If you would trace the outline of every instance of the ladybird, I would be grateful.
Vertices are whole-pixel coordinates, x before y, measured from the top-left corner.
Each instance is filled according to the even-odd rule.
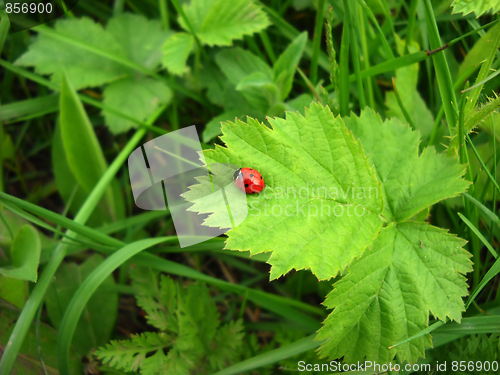
[[[242,191],[248,194],[255,194],[261,192],[264,188],[265,184],[262,176],[259,172],[254,169],[250,168],[239,168],[234,174],[234,181],[236,186]]]

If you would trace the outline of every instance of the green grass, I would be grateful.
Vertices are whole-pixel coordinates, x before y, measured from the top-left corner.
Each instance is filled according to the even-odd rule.
[[[285,111],[303,111],[315,100],[342,117],[353,134],[365,134],[346,117],[359,116],[367,106],[386,119],[395,118],[419,134],[421,153],[432,146],[441,157],[464,165],[464,178],[471,183],[466,192],[431,204],[404,222],[425,222],[466,240],[474,271],[464,274],[469,296],[460,295],[461,319],[450,319],[457,307],[450,304],[445,313],[420,307],[419,313],[431,314],[422,327],[368,355],[374,361],[381,352],[400,353],[393,361],[399,363],[404,348],[415,343],[432,366],[442,361],[500,361],[499,327],[500,307],[500,222],[497,204],[500,188],[497,172],[498,117],[500,23],[496,14],[453,14],[446,2],[374,0],[262,1],[238,0],[230,10],[223,2],[148,0],[85,1],[77,5],[70,13],[29,30],[13,33],[4,9],[0,14],[0,269],[17,276],[15,254],[31,254],[29,278],[0,276],[0,318],[6,308],[19,314],[14,324],[0,334],[0,373],[40,374],[43,366],[63,374],[83,373],[82,358],[100,374],[124,373],[100,362],[94,351],[112,340],[127,340],[131,334],[154,332],[135,299],[139,293],[130,284],[131,269],[141,267],[168,275],[183,285],[203,282],[208,287],[221,324],[243,323],[234,344],[209,342],[232,361],[215,365],[219,374],[273,374],[280,370],[298,371],[298,360],[319,364],[335,360],[349,360],[349,339],[364,336],[362,323],[334,349],[327,351],[328,341],[313,341],[326,318],[338,317],[324,306],[341,306],[344,296],[326,294],[351,284],[355,270],[376,249],[371,245],[341,273],[320,280],[309,270],[328,260],[326,255],[269,282],[270,265],[292,269],[280,247],[258,254],[257,245],[248,247],[243,226],[226,235],[186,248],[179,247],[170,210],[145,212],[136,206],[130,186],[127,159],[134,149],[152,139],[192,125],[208,139],[200,146],[206,150],[225,143],[217,136],[219,121],[245,120],[247,115],[269,125],[274,117],[285,118]],[[100,329],[112,332],[88,351],[74,336],[83,322],[98,330],[100,307],[92,297],[106,289],[118,294],[121,304],[108,317],[114,324]],[[104,257],[71,292],[71,298],[56,284],[72,266],[82,270],[94,253]],[[330,149],[333,165],[344,154],[344,167],[362,169],[356,151],[375,158],[379,150],[360,135],[360,150]],[[169,46],[179,54],[164,57],[163,43],[181,32],[192,36],[192,48],[186,52],[181,45]],[[224,134],[229,162],[236,143],[241,145],[241,159],[250,140],[244,132],[254,126],[250,120],[236,141],[234,133]],[[263,166],[276,152],[265,136],[252,164]],[[195,310],[179,307],[178,324],[195,325]],[[188,362],[200,366],[171,373],[203,373],[212,368],[194,355]],[[109,88],[127,80],[135,89],[112,99]],[[386,213],[392,203],[387,202],[379,217],[384,230],[400,223]],[[141,359],[141,373],[148,374],[148,367],[165,368],[159,357]],[[95,27],[82,39],[76,22],[88,16]],[[308,137],[322,137],[312,132],[286,146],[305,152]],[[131,125],[121,132],[108,125],[109,116]],[[156,299],[161,318],[169,315],[169,300]],[[60,296],[60,312],[45,300],[50,293]],[[275,189],[281,177],[267,171],[266,180]],[[235,46],[254,55],[235,55],[223,54]],[[379,180],[385,164],[379,162],[371,171]],[[348,316],[332,325],[341,331],[352,317]],[[173,61],[182,68],[174,74],[164,66]],[[348,298],[362,298],[366,285],[359,280],[359,293]],[[295,228],[287,235],[303,234],[314,238],[303,228]],[[47,331],[58,335],[58,344],[44,338]],[[401,174],[401,191],[413,187]],[[329,169],[328,156],[316,161]],[[283,168],[300,168],[300,159]],[[456,191],[444,181],[442,190]],[[151,281],[151,294],[160,289]],[[290,45],[286,59],[279,58]],[[26,367],[20,356],[34,365]],[[318,357],[317,348],[329,358]],[[419,345],[427,340],[434,345]]]

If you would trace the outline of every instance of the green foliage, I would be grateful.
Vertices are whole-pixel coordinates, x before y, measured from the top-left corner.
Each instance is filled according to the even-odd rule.
[[[57,340],[58,334],[56,330],[44,322],[40,322],[37,330],[35,321],[30,326],[27,339],[23,345],[14,367],[13,374],[34,375],[44,374],[49,375],[55,375],[59,374],[57,366]],[[9,337],[14,327],[20,312],[17,308],[0,298],[0,351],[2,354],[8,343]],[[82,367],[81,358],[72,350],[70,354],[70,368],[72,374],[77,374],[82,372]]]
[[[57,85],[61,85],[64,72],[66,72],[73,86],[77,89],[99,86],[113,81],[127,74],[127,69],[116,61],[112,61],[104,57],[89,53],[75,45],[61,42],[48,35],[40,34],[28,49],[15,63],[22,66],[34,66],[37,73],[44,75],[51,75],[51,81]],[[65,19],[57,21],[54,28],[55,31],[81,42],[85,42],[95,48],[106,51],[125,58],[125,53],[119,43],[100,25],[88,18],[84,17],[79,19]]]
[[[78,198],[80,204],[92,190],[106,169],[107,164],[93,128],[81,102],[66,76],[64,75],[60,98],[60,126],[55,133],[53,162],[56,170],[56,178],[59,177],[63,197],[69,202],[76,189],[81,189]],[[122,198],[117,192],[118,188],[115,181],[107,190],[100,207],[102,211],[101,221],[109,221],[123,217],[124,211]]]
[[[251,166],[261,172],[268,187],[262,194],[248,197],[248,216],[253,220],[246,220],[228,232],[227,249],[248,250],[253,254],[272,251],[269,261],[271,265],[271,279],[278,278],[292,269],[308,268],[320,279],[329,279],[344,269],[355,258],[361,256],[365,248],[371,244],[383,223],[379,215],[383,209],[383,195],[380,184],[361,147],[347,130],[341,118],[334,118],[329,109],[313,103],[304,116],[287,112],[287,120],[277,118],[269,119],[273,130],[252,119],[246,124],[240,121],[224,124],[222,140],[227,146],[205,151],[206,162],[230,163],[241,166]],[[205,221],[205,225],[225,227],[223,223],[217,221],[217,212]],[[214,212],[214,207],[198,204],[190,209],[199,212]],[[189,201],[193,201],[193,193],[189,192],[183,195]],[[359,215],[353,214],[356,207]]]
[[[115,284],[114,280],[110,275],[101,285],[88,302],[76,328],[75,334],[73,342],[75,349],[82,354],[88,354],[92,350],[109,341],[117,318],[118,298],[117,293],[110,290]],[[47,292],[45,301],[49,318],[55,328],[59,328],[65,311],[73,296],[78,289],[82,282],[103,260],[102,256],[96,254],[86,259],[83,263],[79,265],[75,263],[64,263],[58,270],[52,283]]]
[[[149,332],[131,336],[130,340],[113,341],[104,348],[100,348],[95,354],[105,363],[114,368],[129,371],[139,371],[143,375],[154,374],[195,374],[215,371],[226,367],[241,355],[243,333],[242,321],[233,321],[221,326],[216,306],[211,300],[208,290],[204,285],[192,284],[185,289],[169,278],[150,269],[137,267],[131,272],[132,284],[136,292],[137,302],[146,313],[147,322],[157,328],[160,332]]]
[[[47,33],[42,32],[30,46],[29,50],[17,60],[16,64],[24,66],[34,66],[37,73],[51,75],[51,81],[60,87],[65,72],[75,90],[107,84],[104,94],[104,103],[142,121],[149,117],[159,105],[168,103],[172,96],[170,88],[162,81],[153,81],[137,73],[119,61],[132,62],[146,69],[154,69],[160,64],[162,55],[160,50],[161,46],[171,33],[162,30],[159,21],[148,20],[142,16],[125,13],[111,19],[105,29],[99,24],[87,18],[59,20],[55,24],[54,31]],[[111,132],[116,133],[124,132],[137,125],[133,122],[120,118],[108,111],[104,110],[106,124]],[[100,53],[112,54],[117,60],[111,60]],[[81,42],[93,50],[90,52],[80,47]],[[60,35],[67,38],[62,41],[56,37]]]
[[[171,73],[179,75],[184,73],[187,59],[195,44],[193,32],[203,45],[214,46],[231,46],[234,39],[241,39],[246,35],[251,35],[265,29],[270,23],[265,13],[252,0],[239,0],[228,2],[224,0],[191,0],[189,4],[184,4],[183,8],[187,21],[179,15],[179,23],[186,32],[177,33],[166,41],[163,47],[163,64]]]
[[[470,255],[463,249],[464,241],[426,223],[410,221],[413,216],[442,199],[454,196],[465,190],[469,183],[461,178],[465,169],[453,159],[428,147],[419,155],[419,134],[395,119],[384,122],[370,109],[363,111],[360,117],[335,118],[328,109],[313,103],[304,116],[288,113],[286,120],[276,118],[271,120],[272,130],[254,120],[224,124],[222,139],[227,146],[204,152],[207,163],[230,163],[243,166],[251,165],[263,174],[268,188],[262,194],[247,197],[250,218],[228,232],[226,249],[247,250],[254,254],[271,250],[271,280],[293,269],[309,268],[319,279],[329,279],[350,265],[347,276],[337,283],[325,302],[327,307],[335,309],[325,322],[317,339],[329,339],[321,348],[320,355],[332,358],[344,357],[349,362],[366,359],[388,362],[397,354],[400,360],[415,361],[431,345],[429,335],[390,350],[386,348],[417,333],[428,325],[429,312],[442,321],[449,318],[459,321],[464,307],[462,299],[468,292],[464,276],[471,268]],[[203,224],[224,227],[218,206],[196,203],[189,210],[202,213],[214,212]],[[324,215],[325,206],[361,208],[361,214]],[[333,197],[319,190],[310,192],[309,185],[336,187],[344,193]],[[183,196],[192,202],[206,184],[201,183]],[[299,207],[306,207],[307,216],[298,212]],[[315,216],[311,217],[311,207],[316,207]],[[301,188],[309,192],[305,199]],[[290,191],[299,191],[298,199]],[[384,223],[393,222],[381,229]]]
[[[251,52],[238,47],[220,51],[215,58],[216,63],[227,79],[222,92],[214,95],[215,103],[224,106],[224,112],[210,121],[206,126],[203,135],[203,140],[207,142],[221,133],[220,126],[221,122],[230,121],[250,115],[260,119],[267,115],[271,116],[282,115],[288,104],[284,102],[287,98],[291,90],[297,66],[302,56],[307,40],[307,33],[305,32],[294,39],[290,45],[281,54],[272,68],[263,60]],[[212,82],[209,86],[218,85],[218,82]],[[305,105],[309,104],[312,100],[307,100]],[[221,95],[223,100],[218,100]]]
[[[422,138],[428,138],[432,133],[434,121],[432,114],[417,89],[419,70],[419,65],[415,64],[404,68],[398,69],[396,72],[395,84],[397,90],[400,95],[404,107],[415,125],[420,131]],[[388,92],[386,96],[386,105],[388,109],[386,112],[387,118],[396,117],[403,122],[407,122],[403,113],[398,103],[394,92]],[[398,38],[398,50],[401,56],[404,54],[405,43]],[[408,46],[410,54],[420,51],[418,45]]]
[[[432,355],[432,359],[437,360],[441,363],[446,362],[450,364],[454,361],[460,362],[466,360],[466,365],[472,362],[474,370],[468,369],[464,372],[457,372],[448,366],[447,370],[444,374],[450,374],[462,373],[488,375],[498,374],[498,370],[496,371],[491,368],[491,362],[500,360],[500,346],[499,333],[485,334],[481,334],[464,336],[448,344],[437,348]],[[489,362],[489,368],[485,370],[486,362]]]
[[[498,217],[500,115],[498,111],[500,23],[485,25],[497,15],[474,16],[500,10],[499,1],[377,0],[300,0],[276,1],[236,0],[87,1],[67,15],[21,33],[9,33],[9,18],[0,19],[0,274],[0,373],[53,374],[212,374],[275,374],[278,370],[296,372],[298,361],[327,364],[326,358],[343,361],[426,362],[436,372],[436,363],[452,362],[500,360],[498,292],[500,221]],[[207,214],[206,226],[233,227],[226,235],[183,250],[177,246],[174,226],[168,212],[141,212],[134,204],[124,163],[132,151],[157,135],[193,124],[203,132],[203,141],[219,144],[212,150],[201,144],[214,179],[203,176],[183,196],[194,203],[189,211]],[[263,174],[267,188],[261,194],[245,195],[235,187],[232,170],[219,174],[217,162],[256,168]],[[224,188],[226,202],[196,199],[212,194],[213,183]],[[159,271],[185,278],[177,283]],[[139,252],[146,242],[162,244]],[[21,314],[4,300],[23,309]],[[209,283],[211,289],[190,280]]]
[[[36,282],[39,274],[37,273],[39,262],[41,247],[40,239],[37,231],[31,225],[24,225],[16,234],[12,242],[11,249],[11,257],[12,265],[8,266],[0,267],[0,274],[8,277]]]
[[[463,13],[464,16],[472,12],[478,17],[491,10],[494,13],[500,11],[500,1],[496,0],[454,0],[451,5],[453,8],[453,13]]]

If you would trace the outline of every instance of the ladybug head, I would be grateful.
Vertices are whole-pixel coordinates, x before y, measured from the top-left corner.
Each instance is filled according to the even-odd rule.
[[[233,180],[236,180],[241,174],[241,168],[240,168],[234,173],[233,178]]]

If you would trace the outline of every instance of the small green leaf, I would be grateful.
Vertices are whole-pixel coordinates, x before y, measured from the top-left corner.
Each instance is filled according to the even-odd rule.
[[[65,70],[71,83],[77,89],[96,86],[113,81],[129,73],[129,69],[112,60],[84,50],[78,46],[68,43],[62,43],[46,34],[40,34],[25,53],[16,61],[16,65],[27,66],[34,66],[36,72],[43,75],[50,74],[52,82],[60,86]],[[110,33],[106,32],[101,25],[88,18],[84,17],[79,19],[75,18],[58,20],[55,24],[55,30],[78,41],[88,44],[96,48],[104,50],[117,56],[125,57],[125,52],[122,47]]]
[[[116,292],[108,291],[115,283],[113,277],[109,276],[101,285],[89,300],[79,321],[74,335],[73,344],[78,351],[83,354],[89,353],[91,349],[104,344],[109,340],[114,329],[114,325],[116,321],[118,308],[118,296]],[[95,254],[80,265],[73,263],[65,263],[59,268],[51,285],[48,289],[46,295],[46,303],[48,315],[54,327],[59,328],[64,313],[71,299],[85,278],[98,266],[103,262],[103,258],[99,255]]]
[[[265,12],[263,12],[260,6],[249,0],[236,0],[229,2],[225,0],[191,0],[190,4],[182,6],[195,32],[202,43],[211,46],[231,46],[234,39],[241,39],[246,35],[251,35],[264,29],[271,24]],[[178,19],[184,30],[189,31],[189,29],[182,18]]]
[[[104,99],[103,103],[113,108],[120,108],[121,112],[144,122],[160,105],[169,103],[172,97],[172,93],[169,87],[164,83],[160,81],[147,78],[125,78],[110,84],[104,90]],[[103,111],[107,126],[112,133],[116,134],[124,132],[138,126],[136,123],[132,122],[107,111]]]
[[[303,53],[307,40],[307,32],[303,32],[296,38],[294,40],[280,56],[273,67],[273,80],[280,91],[280,100],[282,101],[287,98],[292,88],[293,80],[296,70],[296,66],[298,65]]]
[[[246,100],[252,107],[254,109],[264,113],[268,112],[269,109],[279,101],[279,93],[278,88],[274,83],[270,82],[267,76],[261,72],[254,72],[242,79],[236,87],[236,90],[240,92]]]
[[[106,27],[106,29],[118,42],[122,47],[128,59],[147,68],[152,69],[156,68],[160,63],[162,58],[161,47],[172,32],[163,30],[159,20],[148,20],[145,16],[129,13],[124,13],[111,18]]]
[[[37,231],[29,225],[24,225],[16,234],[12,243],[11,250],[12,267],[0,267],[0,274],[9,277],[36,282],[39,274],[37,272],[39,263],[41,247],[40,239]]]
[[[105,172],[107,168],[106,161],[96,135],[83,106],[77,94],[71,85],[66,75],[63,78],[60,100],[60,121],[62,141],[64,150],[68,165],[74,177],[85,193],[89,194]],[[123,215],[124,209],[120,194],[114,194],[111,186],[105,192],[104,208],[108,217],[115,220]]]
[[[273,71],[267,63],[249,51],[236,47],[237,48],[225,49],[219,52],[215,57],[216,63],[224,74],[234,86],[238,85],[242,80],[253,73],[258,72],[262,73],[270,83],[273,79]]]
[[[483,14],[492,10],[493,13],[500,11],[500,0],[454,0],[451,5],[453,8],[453,13],[463,13],[464,16],[472,12],[474,12],[477,18]]]
[[[0,275],[0,300],[2,299],[7,301],[11,303],[17,307],[22,309],[29,295],[28,282],[25,280],[17,279]]]
[[[182,75],[185,70],[188,57],[192,50],[194,45],[194,39],[192,35],[183,32],[179,32],[168,38],[163,46],[163,65],[172,73],[178,75]]]

